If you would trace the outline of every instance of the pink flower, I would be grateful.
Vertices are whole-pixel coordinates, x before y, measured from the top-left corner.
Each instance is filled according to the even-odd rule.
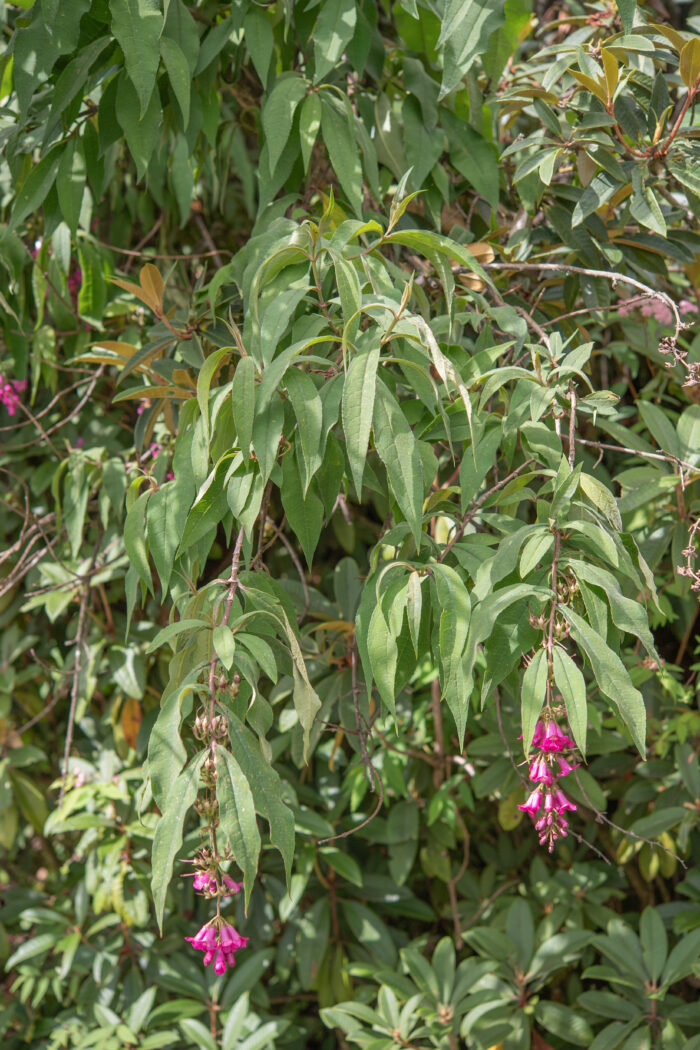
[[[228,874],[223,874],[223,880],[224,886],[233,894],[239,893],[243,886],[243,883],[238,883],[233,880]]]
[[[534,733],[532,742],[534,746],[541,746],[542,741],[544,736],[545,728],[541,719],[537,721]]]
[[[579,764],[571,765],[562,755],[557,755],[557,761],[560,771],[557,775],[560,776],[566,776],[579,766]]]
[[[562,791],[558,788],[556,788],[553,794],[553,807],[555,811],[559,816],[567,810],[575,811],[578,807],[568,800]],[[546,799],[545,801],[545,809],[546,807]]]
[[[217,933],[214,927],[209,923],[203,926],[193,938],[188,937],[184,938],[191,943],[194,948],[201,951],[206,951],[215,949],[217,945]]]
[[[216,953],[216,957],[213,968],[216,975],[221,975],[226,972],[227,966],[227,961],[224,956],[224,953],[220,947]]]
[[[694,303],[686,299],[682,299],[679,303],[679,311],[682,315],[686,315],[690,313],[698,313],[698,306]]]
[[[229,924],[225,924],[222,928],[220,935],[220,944],[224,952],[228,955],[234,953],[247,945],[249,939],[240,936],[233,926]]]
[[[555,721],[549,721],[545,729],[540,745],[541,749],[549,753],[555,753],[575,746],[574,741],[564,734]]]
[[[539,810],[541,803],[541,790],[538,785],[533,791],[528,798],[525,803],[518,806],[519,810],[528,813],[533,819]]]
[[[0,403],[4,406],[11,417],[16,414],[17,406],[20,402],[19,394],[23,393],[27,387],[27,380],[5,380],[0,374]]]
[[[536,783],[543,783],[549,785],[553,783],[554,778],[546,760],[543,755],[539,755],[530,765],[529,774],[530,779]]]
[[[212,881],[215,881],[214,876],[207,872],[198,871],[195,874],[193,882],[193,888],[197,891],[205,891],[209,888]]]

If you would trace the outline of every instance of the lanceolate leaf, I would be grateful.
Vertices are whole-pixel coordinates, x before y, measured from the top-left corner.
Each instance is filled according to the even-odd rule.
[[[163,16],[155,0],[110,0],[110,8],[112,15],[112,32],[122,48],[127,72],[137,92],[140,104],[140,117],[144,116],[153,92],[160,59],[159,41],[163,26]]]
[[[521,696],[521,718],[523,738],[523,749],[526,757],[529,753],[536,725],[544,703],[545,698],[548,670],[546,650],[540,648],[531,660],[526,669],[522,679]]]
[[[168,696],[157,718],[150,735],[148,750],[148,772],[156,805],[163,811],[174,782],[186,761],[187,755],[180,733],[183,716],[191,710],[195,688],[194,683],[184,684]]]
[[[292,367],[286,372],[285,383],[296,416],[301,449],[298,459],[301,468],[303,496],[306,497],[310,481],[321,465],[322,459],[322,437],[323,405],[316,386],[308,374]]]
[[[221,833],[228,839],[236,862],[243,873],[246,911],[257,872],[261,843],[256,817],[253,797],[250,786],[234,756],[226,748],[216,745],[217,775],[217,799],[219,803],[219,824]]]
[[[374,411],[374,435],[377,451],[385,466],[393,494],[412,531],[417,548],[420,548],[422,531],[423,473],[422,462],[413,433],[399,405],[382,380],[378,378]]]
[[[361,352],[352,359],[345,380],[342,397],[342,419],[346,442],[346,448],[352,476],[358,498],[362,497],[362,482],[372,422],[380,348],[376,346]]]
[[[309,679],[302,651],[295,633],[290,624],[285,613],[282,609],[281,614],[291,651],[294,683],[293,701],[304,733],[304,756],[307,757],[310,738],[310,732],[315,718],[321,706],[321,702]]]
[[[572,635],[587,655],[597,682],[602,692],[612,701],[641,755],[645,756],[645,738],[646,716],[644,703],[641,693],[633,686],[626,668],[616,653],[612,651],[601,637],[595,633],[586,621],[569,607],[561,605],[560,610],[571,626]]]
[[[278,849],[283,858],[287,880],[291,878],[292,863],[294,850],[294,818],[291,810],[282,799],[282,783],[278,775],[264,758],[254,734],[234,715],[229,712],[229,724],[231,749],[252,791],[256,811],[268,821],[272,845]]]
[[[151,885],[158,925],[162,932],[166,893],[172,877],[175,858],[182,845],[184,823],[188,813],[192,808],[199,789],[200,770],[207,752],[200,752],[177,777],[163,802],[164,808],[155,830],[152,853],[152,872]]]
[[[585,757],[586,745],[587,719],[586,686],[583,674],[565,650],[555,646],[553,656],[554,675],[556,685],[563,697],[566,709],[567,718],[575,741],[581,753]]]

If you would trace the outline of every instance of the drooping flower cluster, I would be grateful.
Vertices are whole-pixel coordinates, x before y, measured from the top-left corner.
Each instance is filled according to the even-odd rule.
[[[6,380],[0,373],[0,402],[6,409],[10,416],[14,416],[21,398],[18,396],[26,390],[27,384],[27,380]]]
[[[203,962],[204,966],[209,966],[213,961],[213,970],[218,975],[224,974],[228,968],[232,968],[235,964],[235,953],[248,944],[248,938],[240,936],[232,925],[216,918],[211,920],[202,927],[194,937],[184,938],[191,943],[194,948],[204,953]]]
[[[532,743],[540,752],[530,763],[529,776],[536,786],[524,803],[518,807],[532,818],[539,833],[540,844],[547,844],[551,854],[555,839],[567,836],[568,822],[564,814],[567,810],[575,811],[577,807],[569,800],[555,782],[557,778],[565,776],[577,767],[578,763],[572,765],[562,753],[575,747],[574,741],[565,734],[553,718],[544,722],[538,719]]]
[[[235,953],[240,949],[246,947],[249,938],[242,937],[231,924],[226,922],[218,915],[205,924],[194,937],[185,938],[196,949],[204,952],[203,962],[206,967],[213,962],[214,972],[218,975],[225,973],[227,968],[232,968],[235,964]],[[223,872],[218,876],[213,871],[200,867],[194,872],[193,889],[204,896],[217,899],[217,914],[219,910],[219,901],[236,894],[243,888],[243,883],[239,883]],[[194,862],[202,864],[207,861],[201,857]]]

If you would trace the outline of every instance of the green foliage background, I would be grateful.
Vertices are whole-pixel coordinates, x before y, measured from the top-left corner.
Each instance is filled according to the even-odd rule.
[[[6,968],[0,1030],[8,1048],[411,1048],[665,1050],[700,1047],[700,790],[694,527],[700,513],[699,160],[695,97],[700,87],[700,10],[697,3],[534,3],[529,0],[279,0],[270,4],[129,0],[30,0],[1,6],[6,46],[0,61],[2,381],[28,383],[17,404],[0,409],[3,552],[0,556],[0,838],[3,847],[0,949]],[[203,834],[193,803],[205,754],[192,723],[213,691],[228,732],[217,748],[220,833],[246,886],[226,912],[250,941],[232,973],[216,978],[184,942],[212,912],[183,876]],[[528,785],[524,754],[546,695],[553,695],[586,761],[563,785],[577,805],[569,835],[548,855],[518,808]]]

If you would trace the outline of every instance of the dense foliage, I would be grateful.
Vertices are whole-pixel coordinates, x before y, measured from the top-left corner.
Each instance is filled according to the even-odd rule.
[[[0,60],[1,314],[0,795],[0,952],[7,964],[0,1027],[7,1048],[399,1048],[695,1050],[700,1046],[700,717],[697,706],[700,483],[700,234],[700,154],[695,116],[700,80],[699,4],[501,0],[297,1],[23,0],[2,6],[6,47]]]

